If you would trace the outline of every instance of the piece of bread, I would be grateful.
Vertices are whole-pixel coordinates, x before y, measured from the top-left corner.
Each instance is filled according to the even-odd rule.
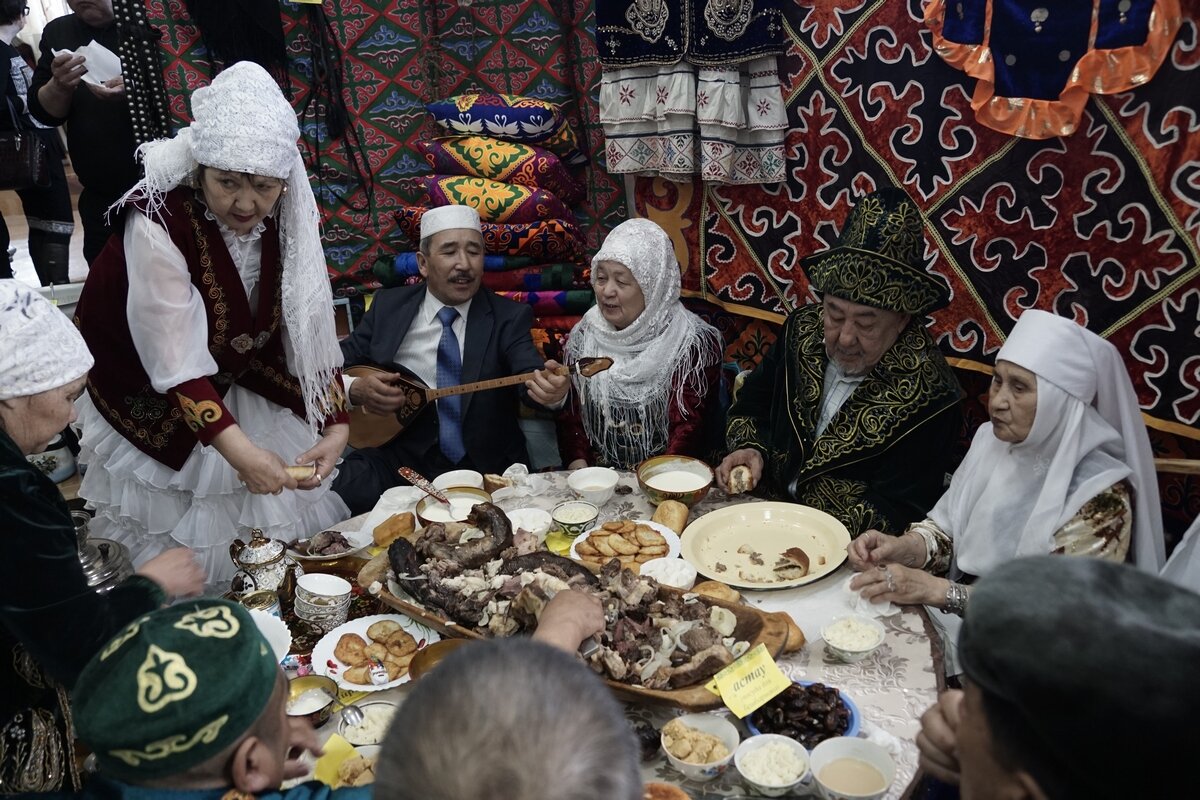
[[[690,800],[690,796],[685,791],[678,787],[670,784],[654,782],[644,784],[643,789],[643,800]]]
[[[741,596],[739,592],[731,587],[721,582],[712,580],[708,580],[697,584],[692,588],[692,592],[728,602],[737,602],[741,600]]]
[[[743,465],[739,465],[732,468],[729,475],[727,490],[727,494],[738,494],[750,491],[754,488],[755,484],[749,467]]]
[[[415,530],[415,518],[413,512],[405,512],[393,515],[377,526],[372,533],[373,539],[376,546],[385,547],[401,537],[409,538]]]
[[[302,466],[286,466],[285,470],[289,476],[295,480],[300,481],[306,480],[312,477],[316,474],[316,466],[311,464]]]
[[[497,474],[485,474],[483,479],[484,483],[483,489],[490,494],[502,488],[512,487],[513,483],[512,480],[501,475]]]
[[[689,511],[688,507],[680,502],[668,499],[659,504],[651,520],[665,525],[679,535],[687,525]]]
[[[803,648],[806,642],[805,636],[802,630],[788,612],[775,612],[778,617],[787,624],[788,632],[787,637],[783,652],[790,653],[795,652]]]

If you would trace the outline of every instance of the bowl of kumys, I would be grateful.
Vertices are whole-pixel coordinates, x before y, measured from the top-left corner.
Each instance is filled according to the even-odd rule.
[[[882,644],[885,634],[884,626],[877,619],[855,614],[837,617],[821,629],[822,638],[825,642],[827,653],[835,659],[849,663],[863,660]]]
[[[744,780],[759,794],[770,797],[777,797],[789,793],[805,780],[809,773],[809,758],[807,750],[795,740],[778,734],[759,734],[748,738],[739,745],[734,755],[734,764]]]

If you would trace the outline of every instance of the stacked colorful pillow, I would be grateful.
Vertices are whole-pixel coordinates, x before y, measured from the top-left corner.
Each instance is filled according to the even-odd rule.
[[[510,264],[490,263],[485,269],[520,269],[555,262],[581,262],[584,244],[575,217],[568,207],[582,201],[585,189],[564,164],[580,165],[587,162],[559,105],[542,100],[502,94],[465,94],[426,105],[437,125],[453,135],[417,144],[435,174],[422,179],[433,207],[457,203],[477,208],[482,221],[485,246],[490,255],[517,260]],[[403,207],[395,213],[400,229],[416,245],[423,207]],[[415,267],[410,253],[397,256],[397,278]]]

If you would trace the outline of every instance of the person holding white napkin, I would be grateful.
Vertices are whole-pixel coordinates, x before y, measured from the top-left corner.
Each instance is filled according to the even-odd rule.
[[[896,538],[871,530],[848,545],[850,565],[861,572],[850,584],[872,602],[921,603],[945,611],[932,617],[952,634],[967,605],[971,582],[1017,556],[1053,554],[1084,555],[1122,563],[1130,557],[1139,568],[1157,575],[1165,559],[1161,515],[1151,449],[1132,385],[1116,347],[1072,321],[1040,310],[1025,311],[999,353],[989,397],[990,422],[980,427],[948,490],[927,517]],[[953,635],[946,635],[948,674],[954,674]]]

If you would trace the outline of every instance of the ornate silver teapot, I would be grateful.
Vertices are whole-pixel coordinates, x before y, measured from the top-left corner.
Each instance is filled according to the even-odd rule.
[[[286,544],[280,540],[267,538],[260,529],[252,529],[249,544],[237,538],[229,546],[230,557],[238,570],[232,581],[232,592],[238,596],[252,591],[263,590],[275,591],[279,589],[289,571],[295,571],[297,575],[304,573],[296,561],[286,554]]]

